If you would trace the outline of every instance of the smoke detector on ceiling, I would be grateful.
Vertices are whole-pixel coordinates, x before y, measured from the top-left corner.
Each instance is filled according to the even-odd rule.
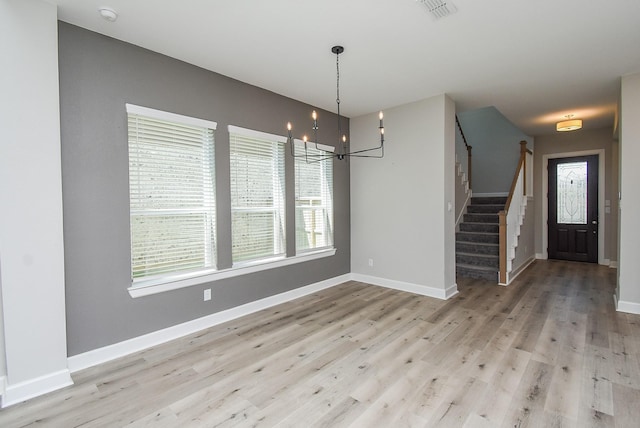
[[[425,6],[430,14],[435,18],[433,19],[439,19],[454,14],[457,10],[456,6],[452,2],[445,0],[417,0]]]
[[[99,7],[98,11],[101,17],[107,21],[111,22],[115,22],[117,20],[118,16],[117,12],[113,9],[109,7]]]

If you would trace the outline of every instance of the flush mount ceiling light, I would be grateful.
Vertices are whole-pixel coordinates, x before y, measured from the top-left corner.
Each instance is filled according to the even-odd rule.
[[[572,119],[574,115],[570,114],[564,117],[568,120],[561,121],[556,124],[556,130],[559,132],[563,132],[577,130],[582,128],[582,119]]]
[[[114,22],[117,20],[118,16],[117,12],[111,8],[107,7],[100,7],[98,10],[102,18],[110,22]]]
[[[458,11],[455,5],[449,1],[443,0],[417,0],[425,6],[430,14],[435,18],[433,19],[439,19],[448,16]]]
[[[312,127],[314,134],[314,142],[308,142],[307,135],[303,136],[302,142],[304,146],[304,154],[295,154],[294,145],[295,141],[292,135],[292,124],[287,122],[288,138],[288,143],[290,144],[292,157],[305,157],[307,162],[316,162],[325,159],[335,157],[342,160],[348,157],[359,157],[380,158],[384,157],[384,137],[383,114],[381,110],[379,114],[379,126],[380,142],[378,146],[366,149],[349,152],[348,143],[346,137],[342,132],[341,124],[340,103],[340,78],[339,55],[344,52],[344,47],[340,46],[334,46],[330,51],[336,55],[337,82],[336,87],[336,96],[338,123],[338,135],[341,140],[338,144],[337,153],[335,147],[319,144],[318,133],[318,117],[316,111],[312,111]],[[317,152],[319,150],[322,154],[311,154],[308,150],[308,145]]]

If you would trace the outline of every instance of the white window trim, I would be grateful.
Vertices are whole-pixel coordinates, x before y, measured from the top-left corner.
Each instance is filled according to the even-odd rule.
[[[217,127],[217,122],[209,120],[186,116],[161,110],[154,109],[133,104],[125,103],[125,109],[128,116],[135,115],[141,116],[147,118],[200,128],[203,128],[215,131]],[[132,278],[131,288],[135,288],[140,284],[146,284],[148,281],[159,282],[157,283],[171,281],[173,277],[184,275],[189,275],[190,272],[184,272],[182,273],[175,273],[161,274],[148,277],[148,279],[142,278]],[[213,263],[214,266],[197,270],[196,272],[200,274],[215,270],[215,265],[217,261],[214,258]],[[165,210],[165,212],[178,212],[178,210]],[[136,212],[130,208],[130,213]],[[210,243],[215,245],[215,242]]]
[[[326,251],[331,249],[335,249],[335,237],[332,237],[332,245],[321,247],[311,248],[299,250],[296,245],[296,256],[303,256],[310,253],[314,253],[320,251]],[[318,144],[308,141],[307,142],[308,145],[313,145],[317,146],[317,149],[331,152],[335,152],[335,147],[321,144]],[[294,145],[301,147],[305,147],[305,142],[302,140],[294,139]],[[328,156],[326,160],[330,160]],[[295,207],[296,210],[299,207]],[[297,236],[295,239],[297,240]],[[333,200],[332,203],[333,206]]]
[[[217,126],[217,122],[177,114],[140,106],[126,103],[126,112],[132,114],[136,114],[163,120],[182,123],[188,125],[202,127],[216,130]]]
[[[234,134],[256,139],[263,140],[268,140],[269,143],[274,142],[285,143],[287,142],[287,138],[283,136],[245,128],[240,127],[232,125],[228,125],[228,130],[229,134]]]
[[[244,275],[248,274],[282,267],[328,257],[335,255],[336,249],[331,247],[290,257],[281,257],[256,261],[253,263],[247,263],[241,266],[215,271],[201,271],[194,273],[171,276],[167,276],[160,279],[140,281],[128,288],[129,295],[134,298],[146,296],[196,285],[209,283],[220,280]]]
[[[270,146],[274,143],[285,145],[287,142],[287,137],[232,125],[228,125],[228,131],[229,135],[236,135],[262,141],[256,141],[256,144],[262,144]],[[286,256],[286,234],[283,238],[283,245],[281,253],[260,258],[234,262],[232,268],[242,268],[246,266],[266,261],[285,258]],[[282,195],[284,209],[281,214],[283,218],[286,217],[286,195]],[[286,166],[284,166],[284,176],[281,178],[286,182]],[[286,150],[282,152],[284,156],[283,160],[286,164]],[[286,230],[286,220],[283,221],[284,230]],[[234,209],[232,206],[232,219]],[[255,210],[258,212],[265,211],[263,210]],[[278,210],[274,207],[274,212]]]

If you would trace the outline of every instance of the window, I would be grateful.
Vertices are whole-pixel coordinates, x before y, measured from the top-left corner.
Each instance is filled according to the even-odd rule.
[[[587,187],[588,183],[587,178],[588,169],[586,160],[581,162],[557,163],[557,223],[570,224],[587,224],[587,196],[588,198]]]
[[[216,268],[214,157],[214,131],[217,123],[187,117],[127,104],[128,124],[131,245],[131,265],[133,281],[165,277],[169,275],[212,270]]]
[[[229,125],[230,143],[231,203],[232,219],[232,258],[234,265],[267,258],[284,257],[286,252],[285,231],[284,144],[287,138],[250,130]]]
[[[295,195],[296,229],[296,252],[298,253],[333,246],[333,162],[332,158],[325,159],[317,157],[327,153],[315,149],[315,145],[309,144],[307,149],[309,157],[312,161],[308,162],[302,157],[295,157]],[[295,144],[296,155],[304,155],[304,143]]]

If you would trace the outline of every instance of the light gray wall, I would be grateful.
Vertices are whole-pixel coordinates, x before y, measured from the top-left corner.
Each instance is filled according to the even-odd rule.
[[[640,314],[640,266],[638,254],[638,244],[640,240],[640,224],[638,220],[640,211],[640,192],[638,188],[640,181],[640,169],[638,162],[640,154],[640,73],[622,77],[621,113],[620,118],[620,139],[619,143],[620,157],[620,249],[618,289],[618,304],[623,310]]]
[[[472,188],[474,195],[485,193],[508,193],[520,158],[520,141],[527,141],[529,150],[533,150],[533,138],[525,134],[516,127],[493,106],[482,108],[457,114],[468,143],[472,148]]]
[[[381,283],[402,283],[419,292],[442,296],[444,290],[455,291],[454,204],[455,105],[447,95],[441,95],[385,111],[385,157],[381,159],[351,159],[352,247],[352,273],[374,277]],[[352,148],[361,149],[375,145],[377,137],[377,113],[351,119]],[[373,260],[373,266],[368,265],[369,258]]]
[[[2,205],[0,228],[0,244],[3,329],[8,383],[2,405],[20,401],[45,390],[49,391],[70,381],[67,369],[65,328],[63,218],[60,154],[60,136],[57,43],[57,11],[55,5],[43,1],[0,1],[0,51],[2,55],[0,86],[0,117],[2,133],[0,144],[0,198]]]
[[[4,315],[3,310],[2,289],[2,285],[1,262],[0,264],[0,383],[4,384],[5,379],[7,375],[6,360],[4,329]]]
[[[218,129],[215,134],[218,219],[219,268],[231,267],[231,248],[229,174],[229,149],[227,125],[231,124],[284,136],[287,121],[293,122],[300,133],[309,132],[311,106],[138,47],[64,23],[59,23],[59,44],[61,118],[68,352],[71,356],[184,322],[239,305],[347,273],[350,269],[350,237],[349,170],[346,161],[334,162],[335,256],[159,294],[132,299],[127,292],[130,282],[130,260],[128,166],[125,102],[218,122]],[[292,159],[287,155],[287,245],[290,255],[294,247]],[[322,130],[328,138],[337,127],[335,115],[318,110]],[[204,288],[212,288],[213,301],[202,302]],[[219,58],[221,62],[234,58]],[[260,70],[275,73],[279,70]]]
[[[542,163],[543,156],[557,154],[559,158],[564,153],[603,149],[605,153],[605,171],[599,171],[605,182],[605,199],[610,201],[610,213],[600,213],[600,221],[604,221],[605,242],[604,247],[604,258],[613,261],[617,261],[617,223],[615,218],[618,210],[617,192],[618,186],[618,177],[617,162],[610,161],[614,158],[613,141],[613,128],[603,128],[594,130],[581,130],[570,132],[560,132],[545,136],[536,137],[534,155],[534,193],[535,197],[536,253],[544,254],[543,241],[544,230],[543,199],[543,174],[547,173],[546,166]]]

